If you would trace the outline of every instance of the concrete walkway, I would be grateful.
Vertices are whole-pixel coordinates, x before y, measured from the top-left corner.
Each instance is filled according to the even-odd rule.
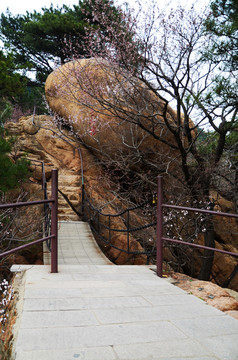
[[[86,259],[83,255],[84,264],[65,265],[66,257],[59,266],[59,273],[53,274],[49,273],[49,266],[33,266],[24,272],[24,289],[19,306],[19,321],[15,329],[16,337],[14,349],[14,359],[21,360],[72,360],[76,359],[91,360],[147,360],[151,359],[166,360],[238,360],[238,321],[203,302],[173,285],[166,279],[160,279],[156,275],[153,267],[145,266],[122,266],[97,264],[96,256],[92,263],[86,237],[82,241],[90,261],[86,264]],[[67,232],[65,236],[70,240],[69,248],[73,247],[74,257],[67,253],[67,259],[76,257],[77,247]],[[24,270],[20,268],[15,266],[13,270]]]
[[[90,227],[87,222],[77,221],[59,221],[58,232],[58,264],[77,265],[91,264],[96,265],[106,265],[111,263],[101,251],[96,242],[91,231]],[[50,264],[50,254],[45,244],[44,249],[44,265]]]

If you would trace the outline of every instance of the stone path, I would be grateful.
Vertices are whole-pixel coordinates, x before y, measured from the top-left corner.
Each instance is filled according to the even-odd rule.
[[[148,360],[152,359],[165,360],[238,360],[238,321],[214,308],[170,283],[168,279],[157,278],[153,266],[115,266],[101,256],[96,245],[94,252],[89,245],[94,241],[91,236],[86,238],[87,231],[80,233],[78,224],[71,224],[79,233],[79,252],[77,249],[75,236],[68,232],[67,225],[60,223],[60,253],[67,254],[60,259],[59,273],[51,275],[49,266],[27,266],[24,277],[24,289],[19,306],[19,320],[15,328],[14,359],[19,360],[68,360],[72,359],[97,360]],[[13,270],[23,271],[24,267],[14,266]],[[79,255],[83,251],[84,256]]]
[[[67,221],[59,221],[58,232],[58,264],[75,265],[81,265],[88,264],[99,265],[99,264],[103,265],[112,264],[101,251],[95,241],[88,223],[80,221],[69,222]],[[44,246],[44,264],[49,266],[50,262],[50,254],[46,246]]]

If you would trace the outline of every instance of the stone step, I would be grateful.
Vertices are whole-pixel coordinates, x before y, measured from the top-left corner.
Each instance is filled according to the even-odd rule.
[[[63,193],[71,192],[69,193],[77,193],[77,194],[81,193],[81,188],[78,186],[62,186],[59,182],[58,187]],[[51,190],[51,184],[47,184],[47,189],[50,190]]]
[[[69,176],[61,175],[59,173],[59,184],[62,186],[74,186],[79,187],[81,184],[81,178],[79,176],[75,176],[74,174],[74,176],[70,175]]]
[[[71,173],[71,174],[67,172],[66,174],[60,173],[59,176],[63,181],[71,181],[69,180],[74,178],[76,180],[77,178],[77,181],[80,181],[81,177],[80,175],[73,173]]]
[[[58,187],[60,191],[64,194],[68,194],[73,195],[79,197],[77,196],[81,196],[81,192],[79,187],[62,187],[61,188],[60,183]],[[47,183],[47,191],[51,193],[51,187],[50,185],[49,187]],[[59,196],[63,196],[60,194],[59,192]]]
[[[59,181],[58,185],[60,190],[66,195],[69,200],[76,208],[80,206],[81,200],[81,176],[74,174],[76,173],[72,171],[65,173],[59,173]],[[58,214],[60,220],[66,220],[77,221],[79,217],[74,213],[72,209],[63,196],[58,192]],[[48,195],[51,196],[51,181],[47,185]]]
[[[72,203],[73,206],[79,206],[77,205],[81,204],[81,197],[78,197],[78,198],[73,195],[67,194],[66,195],[71,203]],[[67,202],[61,194],[58,194],[58,203],[59,205],[63,204],[65,205],[66,203],[68,207],[69,206]],[[52,197],[51,196],[51,193],[48,193],[48,198]]]
[[[32,153],[30,154],[26,157],[30,160],[34,160],[32,161],[36,160],[40,160],[39,161],[41,160],[41,156],[38,154],[34,154]],[[22,153],[23,156],[24,152],[20,152],[19,152],[19,154]]]
[[[59,186],[60,187],[64,188],[67,187],[80,188],[81,184],[80,186],[80,183],[74,182],[68,182],[59,180],[61,181],[58,182]]]
[[[74,211],[70,208],[72,207],[58,207],[58,213],[73,214],[74,214]]]
[[[70,221],[78,221],[79,219],[79,217],[75,214],[59,214],[58,216],[59,220]]]
[[[59,205],[63,205],[67,204],[68,205],[67,201],[65,199],[61,197],[58,198],[58,203]],[[72,204],[72,205],[76,206],[80,204],[81,203],[77,200],[73,200],[69,198],[69,199]]]

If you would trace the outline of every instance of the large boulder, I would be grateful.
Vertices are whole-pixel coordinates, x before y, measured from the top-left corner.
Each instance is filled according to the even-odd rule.
[[[51,109],[62,118],[63,123],[68,125],[93,152],[98,158],[119,158],[133,150],[142,152],[144,158],[155,160],[155,154],[160,154],[160,162],[163,157],[170,160],[170,166],[174,166],[172,160],[176,158],[176,151],[166,144],[176,144],[173,136],[164,123],[165,103],[159,99],[142,83],[121,69],[101,59],[83,59],[67,63],[51,73],[46,81],[45,88],[46,98]],[[167,119],[172,126],[176,116],[175,112],[168,106],[166,112]],[[157,140],[162,136],[162,142]],[[129,166],[136,166],[131,162]],[[139,161],[138,167],[142,166]]]

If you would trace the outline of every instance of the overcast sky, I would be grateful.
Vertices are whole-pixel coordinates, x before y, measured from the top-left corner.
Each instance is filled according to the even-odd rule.
[[[51,3],[55,6],[56,8],[58,4],[60,7],[64,4],[69,6],[76,5],[78,4],[78,0],[26,0],[0,0],[0,12],[6,12],[6,9],[9,8],[10,12],[14,14],[24,14],[27,12],[25,11],[33,12],[34,10],[39,11],[40,11],[42,7],[50,7]]]
[[[14,14],[25,14],[27,11],[32,12],[35,10],[39,12],[43,6],[49,8],[52,3],[54,7],[60,7],[64,4],[68,6],[77,5],[79,0],[20,0],[0,0],[0,13],[5,13],[8,7],[10,12]],[[197,6],[202,7],[208,4],[209,0],[172,0],[159,0],[159,4],[165,6],[170,3],[177,4],[181,3],[183,5],[190,5],[194,1],[197,3]],[[134,8],[136,0],[126,0]],[[116,0],[116,3],[120,4],[124,2],[124,0]],[[148,4],[149,0],[141,0],[142,3]]]

